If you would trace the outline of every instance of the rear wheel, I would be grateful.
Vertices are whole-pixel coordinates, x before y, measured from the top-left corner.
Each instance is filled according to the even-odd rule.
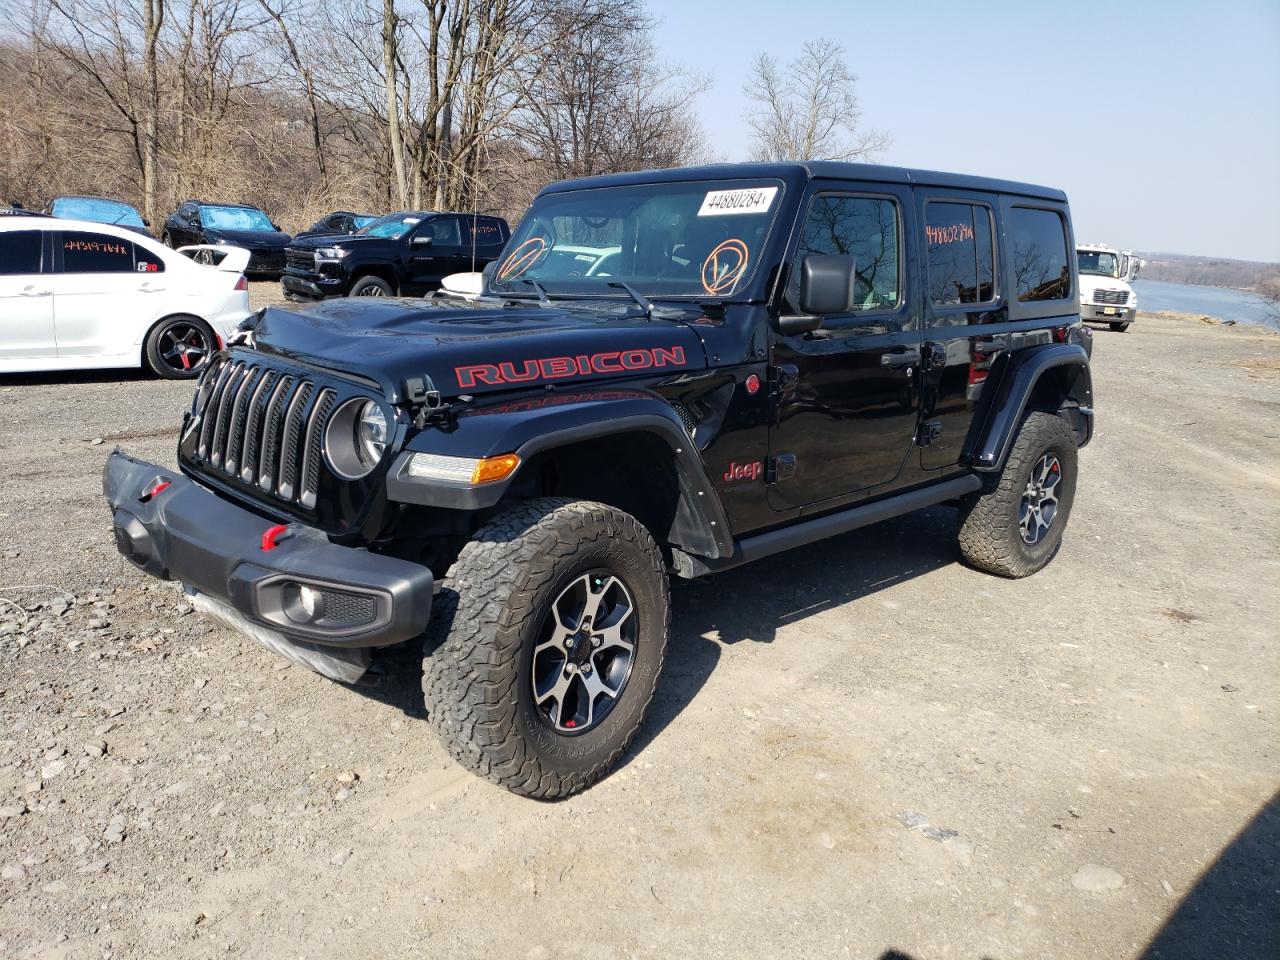
[[[391,285],[381,278],[372,276],[366,276],[358,279],[352,286],[348,295],[352,297],[360,296],[379,297],[389,297],[394,295]]]
[[[174,248],[174,243],[171,235],[168,231],[164,231],[161,238],[163,244],[167,247]]]
[[[186,314],[167,318],[156,325],[148,335],[145,347],[145,354],[149,367],[161,378],[178,380],[194,378],[202,371],[217,348],[215,335],[207,323],[199,318]]]
[[[449,588],[457,606],[432,612],[451,617],[444,640],[432,654],[425,670],[426,704],[434,726],[453,756],[467,768],[521,795],[550,800],[569,796],[602,778],[635,737],[652,698],[663,663],[669,629],[669,592],[661,554],[647,530],[631,515],[600,503],[548,498],[530,501],[500,515],[473,536],[449,574]]]
[[[1073,502],[1077,476],[1077,450],[1073,431],[1062,418],[1042,411],[1027,414],[1001,475],[988,481],[986,488],[962,501],[959,541],[964,558],[972,565],[986,571],[1011,578],[1025,577],[1045,567],[1059,549]]]

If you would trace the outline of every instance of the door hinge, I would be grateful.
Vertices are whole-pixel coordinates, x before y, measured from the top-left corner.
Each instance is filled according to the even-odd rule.
[[[790,478],[794,475],[796,466],[796,455],[783,453],[769,457],[766,461],[765,480],[766,484],[774,484]]]
[[[770,391],[773,396],[778,397],[790,392],[794,389],[799,377],[799,372],[797,366],[790,364],[783,364],[770,368]]]
[[[917,435],[917,444],[921,447],[928,447],[942,436],[943,428],[941,421],[934,420],[925,422],[920,425]]]

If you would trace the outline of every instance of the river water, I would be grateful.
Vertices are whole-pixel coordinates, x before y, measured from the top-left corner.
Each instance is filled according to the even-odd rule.
[[[1280,324],[1272,314],[1280,309],[1264,304],[1256,294],[1232,289],[1140,279],[1132,283],[1138,300],[1139,310],[1155,312],[1164,310],[1211,316],[1224,320],[1234,320],[1241,323],[1262,325],[1280,329]]]

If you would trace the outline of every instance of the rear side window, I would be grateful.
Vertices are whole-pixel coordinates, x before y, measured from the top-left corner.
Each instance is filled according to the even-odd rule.
[[[480,246],[491,245],[502,245],[505,241],[501,224],[497,219],[489,217],[477,217],[472,221],[475,243]]]
[[[128,240],[108,235],[83,232],[63,232],[62,237],[62,273],[124,273],[137,272],[150,273],[163,272],[164,265],[158,258]]]
[[[979,204],[936,201],[927,203],[925,228],[928,265],[928,284],[931,300],[935,305],[942,306],[989,302],[994,299],[994,252],[990,210]]]
[[[788,298],[793,305],[798,303],[800,266],[805,256],[812,254],[847,255],[853,257],[856,275],[853,313],[896,308],[900,298],[900,237],[897,205],[891,199],[834,195],[819,195],[812,201],[799,241],[788,287]]]
[[[1011,211],[1008,226],[1012,256],[1012,269],[1017,299],[1024,302],[1066,299],[1072,295],[1065,226],[1061,215],[1055,211],[1014,206]]]
[[[42,235],[40,231],[24,231],[0,232],[0,275],[37,274],[41,272]]]

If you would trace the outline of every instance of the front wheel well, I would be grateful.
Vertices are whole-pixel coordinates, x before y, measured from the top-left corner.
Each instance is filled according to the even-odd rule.
[[[681,538],[679,524],[682,490],[674,452],[666,440],[654,432],[638,431],[592,438],[541,451],[526,462],[502,502],[550,496],[601,502],[630,514],[646,527],[666,554]]]

